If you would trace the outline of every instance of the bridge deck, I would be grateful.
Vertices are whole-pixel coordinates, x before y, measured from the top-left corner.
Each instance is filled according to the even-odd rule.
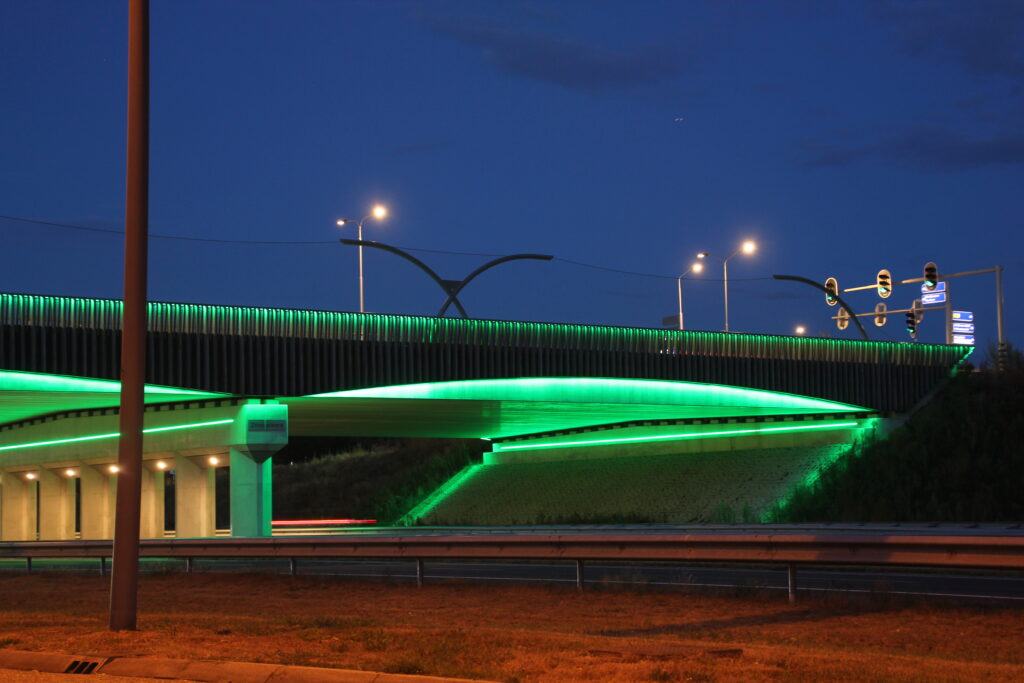
[[[770,390],[828,399],[882,410],[905,411],[941,381],[971,352],[969,347],[634,328],[198,305],[152,302],[150,306],[147,381],[157,384],[244,395],[296,396],[369,387],[457,380],[532,377],[599,377],[703,382]],[[119,370],[121,301],[115,300],[0,294],[0,369],[115,379]]]

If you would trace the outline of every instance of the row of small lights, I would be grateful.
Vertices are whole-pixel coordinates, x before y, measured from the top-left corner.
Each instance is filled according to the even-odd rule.
[[[169,469],[168,463],[162,460],[155,461],[155,466],[158,470],[165,471]],[[210,456],[207,460],[208,464],[215,467],[221,464],[221,459],[216,456]],[[115,464],[111,464],[106,467],[106,471],[110,474],[117,474],[120,470],[119,466]],[[78,476],[79,472],[73,468],[69,468],[64,471],[65,476],[70,478]],[[24,475],[27,480],[34,480],[38,478],[38,473],[30,471]]]

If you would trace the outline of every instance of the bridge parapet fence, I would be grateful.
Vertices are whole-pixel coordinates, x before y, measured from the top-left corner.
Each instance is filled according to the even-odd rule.
[[[393,384],[469,379],[570,376],[681,380],[736,385],[822,397],[881,410],[906,410],[963,360],[970,349],[952,346],[585,325],[254,308],[153,302],[149,306],[148,382],[235,394],[298,395]],[[121,301],[0,293],[0,368],[115,379],[119,369]]]

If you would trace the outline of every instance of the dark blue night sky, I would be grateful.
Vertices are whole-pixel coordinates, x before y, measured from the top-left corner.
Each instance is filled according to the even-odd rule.
[[[1024,324],[1019,315],[1024,217],[1024,3],[1014,0],[847,2],[456,2],[359,2],[296,0],[152,0],[152,233],[234,240],[331,241],[354,232],[334,226],[337,217],[360,217],[378,200],[392,209],[387,221],[366,223],[366,237],[406,247],[491,254],[544,251],[566,260],[514,263],[483,275],[462,297],[471,316],[492,318],[656,326],[676,309],[676,279],[700,250],[727,256],[746,238],[758,240],[759,253],[730,260],[730,327],[735,331],[789,334],[800,323],[812,333],[854,338],[853,329],[838,333],[821,296],[802,286],[767,280],[773,272],[839,280],[842,287],[873,283],[878,268],[889,267],[898,279],[919,276],[924,262],[934,259],[943,273],[1006,265],[1007,336],[1021,344]],[[123,226],[127,2],[7,0],[0,8],[0,214],[114,230]],[[150,297],[157,300],[350,310],[358,308],[356,251],[340,245],[270,246],[152,240]],[[0,291],[120,297],[120,237],[0,220],[3,251]],[[434,314],[444,297],[420,271],[390,255],[366,251],[367,309],[375,312]],[[722,330],[721,262],[683,287],[688,329]],[[985,275],[951,282],[956,307],[977,312],[980,347],[995,337],[994,279]],[[416,253],[448,277],[461,277],[489,257]],[[868,327],[874,338],[907,340],[901,315],[884,328]],[[942,341],[942,316],[935,312],[922,322],[922,341]],[[908,306],[917,288],[905,285],[888,302],[891,308]],[[877,295],[849,295],[858,311],[873,309]],[[631,275],[574,265],[568,260],[662,277]]]

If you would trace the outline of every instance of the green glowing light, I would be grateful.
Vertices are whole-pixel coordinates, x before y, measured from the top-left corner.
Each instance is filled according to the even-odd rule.
[[[468,380],[397,385],[316,394],[309,398],[367,398],[514,401],[537,401],[563,403],[662,405],[714,408],[731,407],[754,408],[771,408],[774,413],[848,412],[868,410],[864,407],[792,394],[731,386],[692,382],[630,379],[560,377],[527,377],[514,379]]]
[[[484,465],[476,464],[467,466],[446,482],[402,517],[397,524],[401,526],[413,525],[417,520],[426,516],[442,502],[449,497],[459,488],[466,484]]]
[[[118,438],[120,433],[106,433],[101,434],[18,444],[4,446],[0,446],[0,451],[23,449],[97,440]],[[143,429],[143,434],[147,434],[179,430],[208,427],[233,423],[235,419],[224,419],[220,420]]]
[[[589,445],[604,445],[637,442],[692,439],[703,438],[716,438],[728,436],[813,430],[824,430],[839,429],[858,426],[858,422],[853,421],[815,425],[808,425],[727,430],[633,437],[624,437],[609,439],[588,440],[517,445],[497,445],[494,451],[502,451],[549,448],[568,448]]]
[[[109,434],[94,434],[90,436],[74,436],[70,438],[57,438],[46,441],[34,441],[31,443],[16,443],[12,445],[0,445],[0,451],[15,451],[18,449],[34,449],[42,445],[58,445],[62,443],[76,443],[80,441],[93,441],[103,438],[116,438],[121,435],[117,432],[113,432]]]
[[[578,350],[587,348],[665,354],[721,355],[724,349],[752,357],[802,359],[820,355],[837,362],[877,362],[878,357],[894,364],[944,364],[959,353],[952,346],[832,339],[569,324],[486,320],[285,309],[255,308],[152,302],[148,303],[148,323],[150,331],[203,334],[245,334],[271,336],[476,345],[493,345],[498,338],[508,345]],[[0,319],[9,324],[119,330],[123,302],[116,300],[0,293]]]
[[[179,430],[206,427],[220,425],[230,424],[236,421],[232,418],[203,422],[169,426],[142,429],[144,434],[155,433]]]
[[[120,383],[115,381],[51,374],[0,370],[0,391],[24,391],[120,393]],[[228,396],[228,394],[217,393],[155,385],[145,385],[144,392],[148,395],[162,395],[218,397]]]

